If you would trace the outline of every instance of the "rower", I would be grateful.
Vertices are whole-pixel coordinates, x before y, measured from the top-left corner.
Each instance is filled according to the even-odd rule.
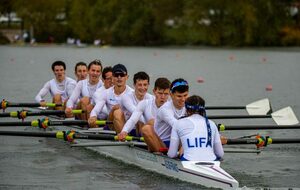
[[[216,124],[212,121],[207,118],[205,110],[205,101],[199,96],[194,95],[188,98],[185,103],[185,107],[187,112],[187,117],[178,120],[172,127],[171,137],[170,142],[170,146],[168,152],[168,156],[172,158],[177,157],[177,152],[181,143],[183,150],[183,155],[181,155],[181,160],[188,161],[211,161],[218,160],[223,157],[224,153],[219,133]]]
[[[102,74],[102,78],[103,86],[106,90],[107,89],[113,86],[112,78],[113,76],[112,71],[112,67],[110,66],[106,66],[108,67],[104,67]]]
[[[171,89],[170,87],[171,95],[171,100],[173,101],[168,101],[158,109],[153,127],[150,125],[142,127],[142,134],[148,146],[149,151],[158,152],[163,148],[169,147],[171,131],[173,125],[177,122],[179,118],[185,116],[186,110],[184,106],[185,101],[188,96],[189,86],[186,80],[180,78],[174,80],[171,84]]]
[[[103,86],[97,89],[92,98],[92,104],[95,105],[96,105],[96,103],[100,98],[103,91],[113,86],[112,77],[112,68],[111,66],[107,66],[106,68],[105,66],[102,72],[102,78]],[[98,112],[97,118],[101,120],[106,120],[108,117],[108,113],[109,115],[107,108],[105,104],[101,112],[99,114]]]
[[[45,83],[43,87],[36,96],[35,98],[36,102],[39,102],[42,107],[46,107],[46,102],[44,98],[50,91],[53,101],[53,103],[58,104],[66,103],[66,102],[71,95],[76,85],[76,81],[75,80],[65,76],[66,64],[62,61],[55,61],[52,65],[51,67],[53,72],[55,76],[55,78]],[[64,110],[63,109],[63,107],[56,107],[56,109]]]
[[[123,96],[122,97],[120,103],[121,107],[125,108],[124,109],[125,121],[127,121],[135,110],[139,102],[143,100],[152,99],[155,97],[147,92],[149,87],[150,82],[150,78],[148,74],[142,71],[135,74],[134,73],[133,81],[134,87],[134,91],[131,92]],[[136,122],[137,128],[135,129],[139,130],[145,122],[144,118],[140,121]],[[135,136],[139,136],[139,132],[134,131],[131,135]],[[121,131],[123,129],[123,125],[122,127]]]
[[[87,69],[88,71],[87,64],[83,62],[78,62],[75,66],[75,75],[77,79],[77,82],[81,80],[83,80],[87,78],[87,73],[88,75]]]
[[[113,82],[114,86],[106,90],[102,93],[97,101],[95,106],[91,112],[89,120],[88,120],[90,127],[96,127],[96,125],[97,115],[101,112],[102,112],[104,105],[106,105],[109,113],[108,119],[109,121],[113,121],[113,125],[110,125],[111,128],[119,133],[124,125],[125,121],[125,118],[124,111],[120,105],[121,97],[133,91],[133,89],[127,85],[126,84],[126,83],[128,79],[128,75],[126,67],[122,64],[118,64],[113,67],[112,71],[113,75]]]
[[[139,121],[145,123],[145,124],[142,128],[149,125],[151,126],[148,126],[153,128],[154,120],[155,119],[158,108],[160,107],[168,100],[170,91],[170,81],[166,78],[159,78],[155,81],[154,90],[153,88],[154,98],[149,99],[145,99],[139,102],[136,108],[130,117],[126,122],[121,132],[121,133],[118,134],[118,138],[120,141],[124,141],[126,136],[134,129],[136,125]],[[144,117],[144,121],[142,120]]]
[[[88,120],[89,114],[93,108],[93,106],[91,103],[91,99],[93,95],[97,89],[103,86],[103,84],[100,78],[102,70],[102,64],[100,60],[93,60],[88,66],[88,79],[80,80],[77,84],[71,96],[67,102],[66,108],[65,111],[67,117],[73,117],[72,110],[75,106],[77,103],[77,105],[76,109],[80,109],[84,111],[84,112],[85,113],[81,114],[80,119],[84,120]]]

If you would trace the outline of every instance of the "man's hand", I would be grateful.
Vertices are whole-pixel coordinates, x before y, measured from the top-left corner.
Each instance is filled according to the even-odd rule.
[[[72,110],[71,108],[67,108],[66,107],[65,112],[67,118],[73,117]]]
[[[96,123],[97,119],[97,118],[98,117],[95,116],[91,117],[88,119],[89,127],[93,128],[97,127]]]
[[[40,106],[43,107],[47,107],[46,104],[45,100],[43,100],[40,102]]]
[[[227,137],[223,136],[220,136],[221,141],[222,145],[227,144]]]
[[[116,136],[118,136],[118,140],[121,141],[125,141],[125,139],[128,134],[127,132],[123,131],[121,132]]]

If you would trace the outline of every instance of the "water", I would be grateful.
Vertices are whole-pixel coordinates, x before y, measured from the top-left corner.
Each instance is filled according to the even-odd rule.
[[[298,100],[300,89],[299,63],[300,57],[299,49],[232,49],[182,48],[77,48],[60,46],[46,47],[22,47],[0,46],[0,97],[12,102],[33,102],[34,97],[44,83],[52,78],[51,63],[57,60],[64,60],[67,64],[67,74],[73,78],[75,62],[84,61],[88,63],[94,59],[101,59],[105,66],[120,63],[126,65],[130,75],[128,84],[132,85],[133,74],[142,70],[148,72],[151,78],[151,89],[156,78],[162,76],[167,77],[171,80],[181,77],[189,81],[191,87],[190,94],[198,94],[205,98],[207,105],[244,105],[266,97],[270,99],[274,111],[290,105],[299,119],[300,117],[300,104]],[[54,139],[15,137],[8,137],[0,136],[0,189],[118,189],[122,188],[133,189],[196,189],[200,187],[167,178],[153,173],[106,158],[91,151],[83,149],[70,149],[65,143]],[[231,174],[240,182],[241,186],[256,187],[300,187],[300,147],[294,143],[289,145],[270,145],[260,154],[226,154],[222,167]],[[263,135],[270,135],[274,138],[299,138],[299,130],[268,130],[266,131],[235,131],[223,132],[225,136],[234,137],[253,134],[258,132]],[[216,120],[217,123],[234,124],[275,124],[271,119],[251,120]],[[225,111],[231,114],[246,114],[246,111]],[[272,91],[266,91],[265,87],[270,84],[274,87]],[[199,77],[204,78],[204,83],[196,82]],[[211,112],[209,114],[218,114],[223,112]],[[7,111],[17,110],[10,107]],[[250,145],[245,147],[250,148],[255,146]]]

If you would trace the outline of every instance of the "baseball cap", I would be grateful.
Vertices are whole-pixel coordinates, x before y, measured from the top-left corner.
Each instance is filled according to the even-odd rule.
[[[125,66],[122,64],[117,64],[115,65],[114,65],[112,69],[112,73],[123,73],[127,74],[127,70]]]

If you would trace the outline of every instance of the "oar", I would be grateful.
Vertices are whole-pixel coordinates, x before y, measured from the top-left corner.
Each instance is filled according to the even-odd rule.
[[[270,115],[212,115],[207,117],[210,119],[253,119],[268,118],[272,118],[272,116]]]
[[[118,136],[114,135],[106,134],[92,134],[78,133],[74,131],[67,131],[47,132],[39,132],[21,131],[0,131],[0,135],[14,136],[18,136],[37,137],[46,137],[62,139],[70,141],[72,141],[75,139],[81,139],[100,140],[118,140]],[[144,141],[144,137],[140,137],[126,136],[126,140],[129,141],[134,141],[132,140],[139,141]]]
[[[229,126],[222,124],[220,124],[217,126],[219,131],[234,130],[264,130],[269,129],[273,130],[286,129],[300,129],[300,125],[229,125]]]
[[[217,110],[221,109],[225,110],[234,109],[232,110],[246,109],[249,115],[265,115],[271,112],[272,111],[271,108],[270,104],[269,99],[265,98],[266,99],[259,100],[251,103],[245,106],[206,106],[205,108],[208,110]]]
[[[287,144],[300,143],[300,138],[270,138],[269,136],[265,142],[266,145],[273,144]],[[248,139],[227,139],[227,143],[225,143],[229,145],[238,144],[257,144],[261,142],[259,139],[250,138]]]
[[[6,110],[5,109],[8,107],[39,107],[42,105],[39,103],[17,103],[9,102],[3,99],[0,105],[0,109]],[[62,104],[48,103],[46,103],[46,107],[53,107],[62,106]]]
[[[4,113],[0,113],[0,117],[15,117],[21,119],[23,119],[29,116],[49,115],[63,115],[66,113],[62,110],[50,110],[32,111],[22,110],[20,111],[16,111]],[[72,110],[72,113],[75,114],[81,114],[85,111],[79,110]]]
[[[124,142],[120,142],[116,141],[117,142],[94,142],[84,143],[72,144],[71,147],[91,147],[108,146],[132,146],[147,147],[147,144],[143,142],[128,141]]]
[[[147,147],[147,144],[143,142],[127,141],[125,142],[94,142],[82,143],[72,144],[69,146],[74,147],[90,147],[115,146],[134,146],[143,147]],[[256,149],[247,149],[229,148],[224,148],[224,152],[227,153],[255,153],[259,154],[261,151],[262,150]]]
[[[48,120],[47,118],[45,119],[41,119],[29,121],[21,122],[0,122],[0,126],[30,126],[44,128],[44,129],[48,127],[49,126],[69,125],[88,125],[88,122],[84,120]],[[95,122],[97,123],[95,124],[100,125],[112,124],[112,122],[111,121],[99,120]]]
[[[208,116],[209,119],[237,119],[262,118],[271,118],[279,125],[294,125],[299,123],[299,122],[291,107],[288,107],[284,108],[272,113],[271,115],[226,115],[212,116]]]

